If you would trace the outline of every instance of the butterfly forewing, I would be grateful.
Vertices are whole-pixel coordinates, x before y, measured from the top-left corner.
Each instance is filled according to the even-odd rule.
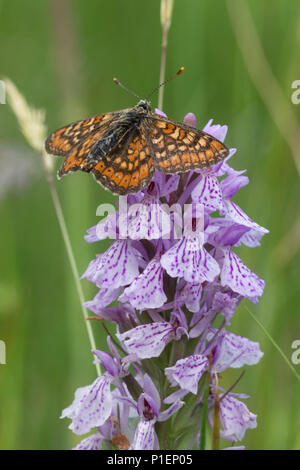
[[[64,156],[68,155],[72,149],[80,144],[92,134],[96,133],[101,127],[103,128],[105,122],[110,121],[115,113],[108,113],[106,114],[98,115],[82,120],[77,121],[67,126],[61,128],[50,134],[45,143],[45,147],[47,152],[53,155]]]
[[[54,155],[65,156],[65,160],[58,173],[59,178],[71,171],[75,171],[80,170],[89,172],[90,170],[87,164],[87,157],[91,149],[99,140],[109,127],[110,123],[118,113],[116,112],[93,116],[84,120],[77,121],[54,132],[47,138],[45,145],[46,151]]]
[[[212,136],[198,129],[178,123],[162,117],[153,113],[149,118],[151,122],[150,126],[151,130],[149,134],[148,139],[154,166],[161,171],[167,173],[180,173],[194,169],[203,168],[213,165],[224,159],[228,154],[228,150],[226,146]]]

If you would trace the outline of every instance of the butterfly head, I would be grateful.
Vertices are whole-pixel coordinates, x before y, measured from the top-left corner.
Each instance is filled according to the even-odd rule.
[[[144,99],[142,99],[138,102],[137,107],[138,107],[143,109],[144,111],[149,112],[151,111],[151,106],[150,102]]]

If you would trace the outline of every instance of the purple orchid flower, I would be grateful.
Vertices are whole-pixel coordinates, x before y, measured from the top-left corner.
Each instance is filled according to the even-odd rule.
[[[226,370],[257,364],[263,355],[257,343],[227,331],[235,311],[245,297],[256,303],[263,293],[265,282],[238,257],[239,246],[257,247],[268,230],[256,223],[232,200],[238,191],[250,183],[245,171],[232,169],[228,162],[237,150],[232,148],[225,160],[208,169],[191,171],[181,175],[169,175],[156,171],[152,181],[147,188],[119,199],[117,213],[111,213],[103,220],[89,230],[85,238],[89,244],[108,238],[114,239],[108,249],[91,261],[83,276],[99,289],[94,299],[84,304],[104,321],[112,322],[117,329],[114,339],[108,338],[109,351],[92,351],[106,371],[90,385],[77,390],[72,404],[61,415],[72,420],[70,427],[74,433],[81,435],[94,430],[93,434],[83,439],[75,449],[101,449],[104,443],[107,448],[154,450],[163,448],[161,437],[162,422],[169,439],[169,447],[175,449],[189,445],[197,446],[197,432],[193,432],[194,442],[188,439],[189,426],[199,427],[205,390],[208,394],[208,413],[206,419],[213,425],[212,414],[215,398],[214,383],[217,376],[220,382]],[[256,428],[256,417],[240,399],[247,398],[223,389],[220,384],[219,407],[220,436],[230,442],[241,441],[247,429]],[[223,142],[226,136],[227,126],[214,125],[211,119],[203,130]],[[191,112],[183,118],[186,125],[196,127],[196,117]],[[165,114],[156,109],[157,114]],[[203,380],[208,375],[210,380]]]
[[[97,378],[91,385],[77,389],[73,403],[67,408],[63,410],[61,418],[67,417],[73,420],[69,428],[76,434],[81,435],[87,433],[93,428],[99,426],[105,422],[110,415],[112,407],[112,397],[110,387],[112,380],[111,376],[107,374],[103,374],[102,376]]]
[[[244,394],[237,394],[229,393],[223,396],[220,396],[220,420],[222,428],[220,431],[220,436],[225,440],[233,442],[241,441],[244,437],[246,430],[255,428],[257,424],[256,420],[257,416],[249,411],[246,405],[241,401],[236,398],[248,398],[248,396]],[[211,426],[212,424],[212,411],[208,416]]]
[[[140,418],[133,441],[131,448],[131,450],[155,450],[160,448],[154,426],[156,421],[166,421],[185,404],[179,400],[178,400],[170,406],[167,410],[160,412],[161,402],[159,393],[153,382],[149,376],[146,373],[143,378],[144,384],[144,392],[139,396],[137,407]]]
[[[159,321],[138,326],[121,334],[117,334],[117,336],[124,346],[127,352],[135,358],[142,359],[155,357],[159,357],[167,344],[174,340],[179,341],[183,334],[187,334],[187,326],[185,316],[180,308],[177,312],[172,312],[170,322],[163,321]]]

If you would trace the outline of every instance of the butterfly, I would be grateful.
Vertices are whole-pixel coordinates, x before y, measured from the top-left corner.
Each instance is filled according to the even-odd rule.
[[[151,105],[149,101],[141,99],[134,107],[127,109],[99,115],[75,122],[50,134],[45,143],[46,151],[51,154],[66,157],[58,173],[58,179],[70,172],[80,170],[94,175],[95,179],[107,189],[115,194],[124,195],[137,192],[150,184],[156,169],[166,174],[181,173],[196,169],[201,169],[214,165],[228,156],[228,148],[221,142],[209,134],[190,126],[172,120],[151,111]]]

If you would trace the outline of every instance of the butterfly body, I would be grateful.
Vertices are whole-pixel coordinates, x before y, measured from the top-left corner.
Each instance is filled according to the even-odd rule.
[[[110,125],[104,134],[95,144],[88,157],[87,161],[97,162],[108,154],[117,146],[122,138],[124,138],[129,131],[134,129],[138,130],[144,120],[147,116],[147,111],[145,112],[150,105],[147,102],[147,109],[139,104],[133,108],[122,111],[120,113],[116,113],[111,121]]]
[[[165,173],[181,173],[194,169],[201,169],[217,163],[225,158],[228,154],[228,149],[220,141],[200,130],[171,120],[163,116],[152,112],[150,102],[141,99],[135,107],[120,111],[99,115],[71,124],[52,133],[48,138],[45,145],[47,152],[54,155],[64,156],[65,160],[58,173],[59,178],[70,172],[79,170],[92,173],[98,182],[114,193],[122,195],[139,191],[149,184],[156,168]]]

